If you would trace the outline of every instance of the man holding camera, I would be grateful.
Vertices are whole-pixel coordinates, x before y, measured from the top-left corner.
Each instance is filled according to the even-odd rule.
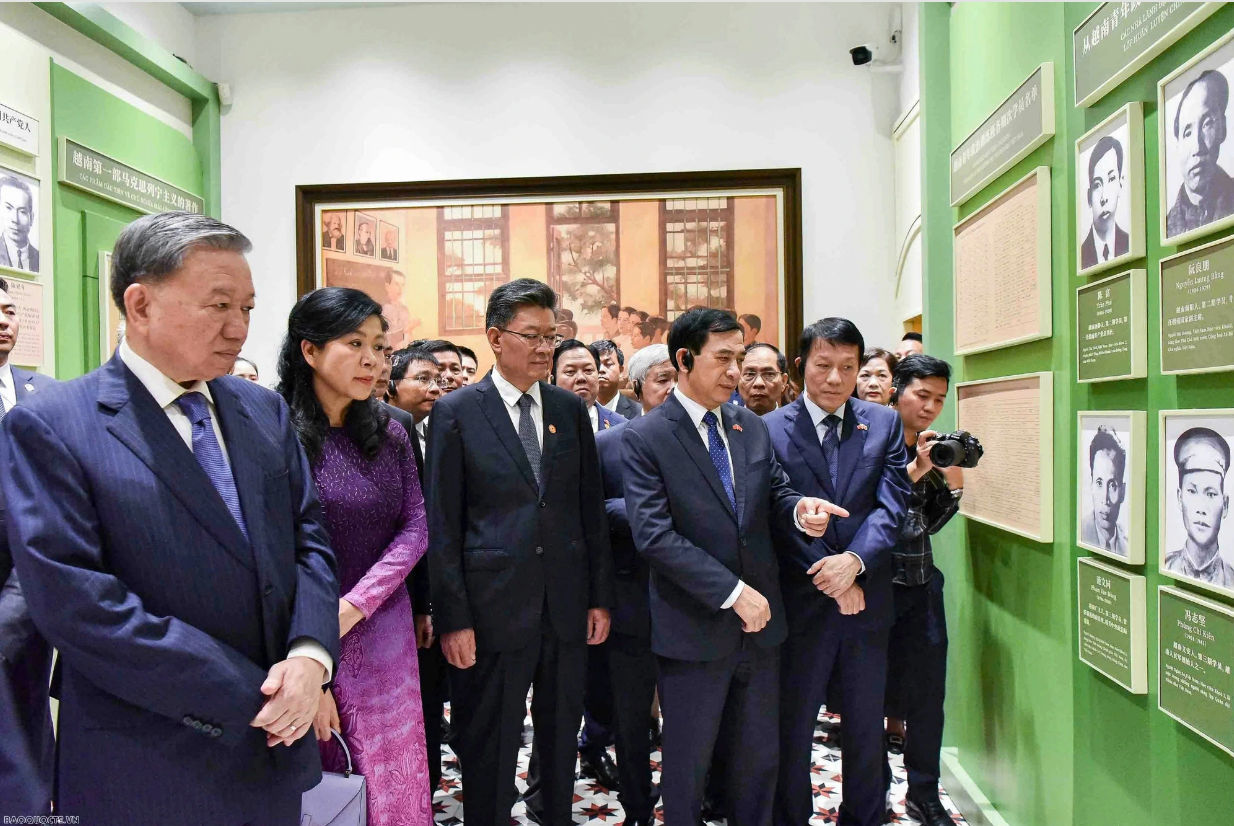
[[[894,373],[892,403],[900,414],[906,444],[913,458],[906,469],[913,484],[910,504],[894,551],[895,569],[893,584],[894,621],[889,639],[886,702],[888,718],[908,723],[904,753],[909,785],[906,800],[907,814],[925,826],[950,826],[953,822],[941,803],[938,792],[946,669],[947,637],[943,598],[943,576],[933,564],[930,536],[942,528],[957,511],[963,488],[963,474],[958,465],[974,466],[981,450],[974,441],[948,439],[943,450],[937,450],[940,434],[928,429],[942,410],[949,388],[951,368],[944,360],[915,353],[901,360]],[[889,789],[891,775],[889,764],[883,773]]]

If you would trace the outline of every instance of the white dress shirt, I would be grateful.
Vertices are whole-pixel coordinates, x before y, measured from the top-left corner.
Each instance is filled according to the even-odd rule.
[[[840,436],[847,407],[847,402],[842,403],[840,407],[833,413],[829,413],[814,403],[807,394],[801,394],[810,416],[816,433],[821,444],[826,433],[826,426],[824,422],[827,416],[835,415],[841,420],[837,427],[837,445]],[[865,573],[866,565],[859,555],[851,551],[845,551],[856,557],[861,564],[861,573]]]
[[[7,362],[0,366],[0,398],[3,402],[5,411],[11,411],[16,404],[15,378],[13,375],[11,365]]]
[[[427,456],[427,443],[428,415],[424,419],[414,425],[415,435],[419,443],[422,456]]]
[[[215,436],[225,460],[230,464],[228,449],[221,429],[212,395],[205,381],[199,381],[187,388],[177,383],[135,352],[125,338],[118,347],[121,360],[150,393],[158,406],[162,409],[188,448],[192,451],[192,422],[175,402],[181,395],[191,392],[199,392],[205,397]],[[325,648],[315,640],[300,638],[291,643],[287,657],[306,657],[321,663],[326,670],[326,681],[331,680],[333,665],[332,660]]]
[[[498,367],[494,366],[492,371],[493,383],[505,405],[510,416],[516,435],[519,431],[519,424],[521,416],[519,401],[524,393],[503,377]],[[533,402],[530,411],[535,427],[538,442],[543,446],[543,409],[539,382],[535,382],[526,393],[531,396]]]
[[[593,430],[593,434],[598,432],[599,426],[599,419],[597,407],[596,403],[587,408]]]

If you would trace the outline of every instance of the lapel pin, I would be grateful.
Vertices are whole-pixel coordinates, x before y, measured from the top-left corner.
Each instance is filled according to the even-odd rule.
[[[35,392],[34,386],[30,383],[26,383],[23,388],[28,392]]]
[[[604,422],[604,427],[605,429],[609,429],[611,427],[611,423],[607,418]]]
[[[860,423],[855,427],[859,430],[864,431],[868,430],[868,428],[866,424]]]
[[[738,432],[742,432],[742,427],[738,424],[734,424],[732,427],[733,430]]]
[[[551,434],[556,434],[556,430],[555,425],[551,424],[550,424],[548,429]]]

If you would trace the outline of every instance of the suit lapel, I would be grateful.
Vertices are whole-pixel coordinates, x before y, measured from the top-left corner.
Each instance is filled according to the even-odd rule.
[[[789,409],[790,424],[788,430],[789,438],[804,458],[806,465],[828,497],[835,501],[835,492],[831,484],[828,466],[817,432],[808,410],[805,405],[803,396],[791,405]]]
[[[710,486],[714,493],[723,504],[728,512],[736,518],[733,509],[718,473],[710,457],[709,451],[704,446],[698,430],[686,410],[674,396],[670,395],[663,405],[669,417],[676,420],[675,434]]]
[[[541,493],[545,492],[554,465],[559,444],[558,423],[562,421],[564,410],[552,394],[546,391],[546,385],[541,383],[540,394],[543,411],[543,429],[541,458],[540,489]],[[588,427],[590,422],[588,416]]]
[[[838,454],[837,488],[835,502],[842,502],[856,468],[863,453],[868,431],[868,422],[854,408],[854,404],[850,401],[846,406],[846,413],[842,428],[841,439]]]
[[[248,541],[260,565],[262,559],[255,551],[264,547],[264,490],[265,470],[261,460],[268,457],[270,447],[261,443],[262,438],[243,403],[226,388],[224,382],[215,380],[209,384],[224,439],[228,449],[228,455],[248,535]]]
[[[172,492],[201,525],[219,542],[226,551],[250,570],[254,568],[253,558],[235,520],[193,454],[145,387],[125,366],[117,353],[105,366],[100,377],[99,404],[114,412],[106,427],[118,440],[132,451]]]
[[[723,405],[722,410],[722,424],[728,439],[729,450],[733,468],[734,497],[736,504],[738,525],[741,526],[745,508],[747,454],[744,432],[735,426],[735,416],[732,410],[728,405]]]
[[[525,451],[512,423],[504,401],[492,381],[490,374],[477,386],[482,398],[481,407],[501,442],[530,485],[535,488],[535,477]]]
[[[19,370],[16,368],[11,368],[11,374],[14,385],[15,399],[18,404],[22,403],[29,393],[25,386],[30,383],[30,375],[24,371]]]

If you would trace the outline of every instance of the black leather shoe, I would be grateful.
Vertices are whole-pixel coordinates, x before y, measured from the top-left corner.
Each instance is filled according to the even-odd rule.
[[[606,749],[597,755],[588,755],[580,754],[580,777],[593,779],[601,786],[611,792],[620,792],[620,784],[616,765]]]
[[[723,801],[718,800],[712,796],[706,795],[703,801],[700,814],[701,820],[705,823],[710,823],[726,820],[725,806]]]
[[[842,742],[842,728],[841,721],[828,718],[819,724],[819,728],[821,731],[824,745],[831,749],[837,749],[841,748]]]
[[[888,732],[885,736],[886,750],[893,755],[902,755],[904,751],[905,741],[905,737],[897,733]]]
[[[911,792],[906,798],[906,811],[908,816],[924,826],[954,826],[954,822],[943,806],[937,794],[929,795],[923,794],[914,796]]]
[[[525,815],[528,821],[539,826],[545,826],[544,820],[528,806],[525,810]]]

